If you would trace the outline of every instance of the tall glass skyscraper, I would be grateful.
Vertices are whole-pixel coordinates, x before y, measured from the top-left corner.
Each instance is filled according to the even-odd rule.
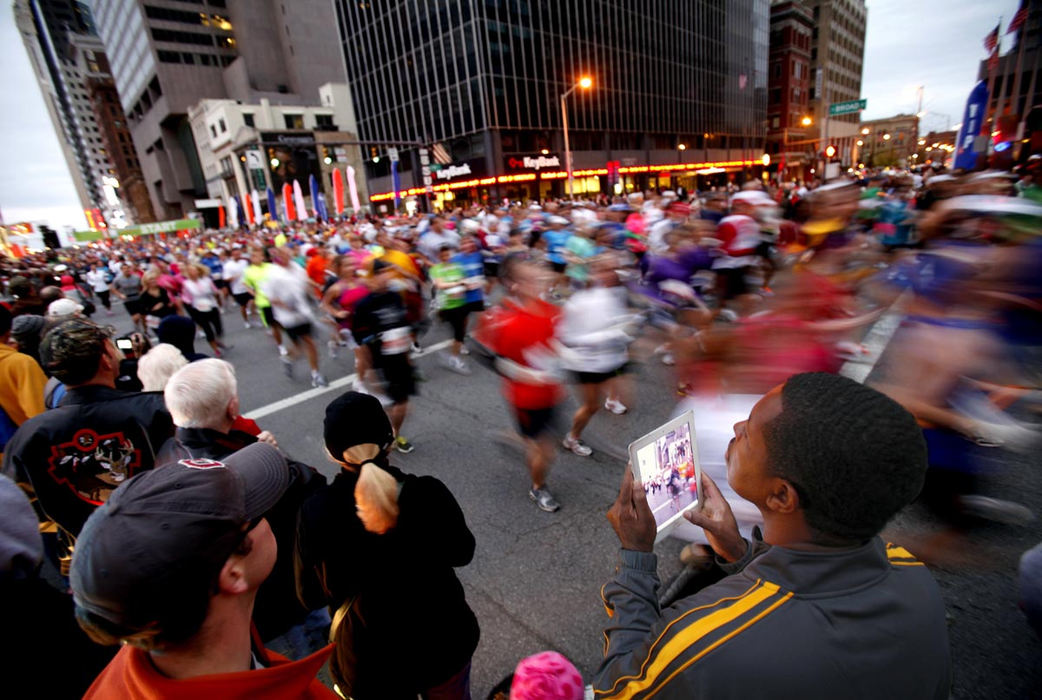
[[[590,91],[578,90],[567,99],[569,132],[575,170],[598,170],[616,161],[624,174],[632,167],[759,160],[765,132],[769,19],[769,0],[692,0],[681,4],[632,0],[464,0],[375,2],[335,1],[348,78],[356,105],[361,140],[366,141],[371,192],[390,189],[387,158],[372,163],[393,142],[441,144],[460,176],[484,179],[526,170],[510,167],[541,156],[564,167],[560,98],[585,74],[594,80]],[[622,177],[626,188],[659,185],[658,168],[652,167],[634,178]],[[402,188],[421,184],[417,163],[403,156]],[[611,185],[603,180],[580,183],[583,192]],[[538,177],[539,193],[560,192]],[[508,188],[500,187],[492,193],[504,197]],[[531,183],[525,193],[535,194]]]

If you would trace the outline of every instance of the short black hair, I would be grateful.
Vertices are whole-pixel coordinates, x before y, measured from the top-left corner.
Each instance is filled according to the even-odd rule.
[[[803,373],[789,378],[781,390],[782,412],[764,426],[769,470],[795,485],[808,526],[828,539],[865,540],[879,533],[892,516],[916,497],[923,486],[927,465],[926,445],[920,428],[911,414],[888,396],[845,377],[824,373]]]

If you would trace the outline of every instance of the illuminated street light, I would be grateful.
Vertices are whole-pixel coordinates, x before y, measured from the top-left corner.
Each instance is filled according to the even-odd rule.
[[[863,135],[867,135],[870,133],[870,129],[867,127],[865,127],[861,129],[861,134]]]
[[[811,125],[813,120],[810,116],[804,116],[801,120],[801,122],[800,122],[802,126],[806,127]]]
[[[891,139],[891,135],[889,133],[885,133],[883,136],[883,140],[885,141],[889,141]]]
[[[685,145],[687,144],[681,143],[677,145],[678,150],[682,151],[686,150],[687,146]]]
[[[272,168],[276,168],[280,165],[280,160],[277,158],[273,158],[270,160],[270,164]]]
[[[860,140],[860,139],[856,141],[856,145],[860,147],[864,145],[864,144],[863,140]]]
[[[590,89],[592,85],[592,79],[588,76],[582,76],[579,81],[568,90],[560,96],[560,101],[564,139],[568,192],[570,198],[574,198],[574,183],[568,129],[566,100],[568,96],[578,88],[586,90]]]

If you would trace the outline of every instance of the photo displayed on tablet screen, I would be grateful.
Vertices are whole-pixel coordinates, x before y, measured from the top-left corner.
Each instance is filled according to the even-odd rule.
[[[676,515],[687,509],[698,501],[698,487],[690,427],[686,422],[675,429],[666,433],[655,441],[637,449],[636,454],[641,482],[657,524],[661,526]]]

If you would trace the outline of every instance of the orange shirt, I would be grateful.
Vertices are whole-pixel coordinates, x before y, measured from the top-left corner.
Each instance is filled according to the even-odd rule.
[[[84,696],[84,700],[119,698],[131,700],[202,700],[208,698],[220,698],[224,700],[281,700],[285,699],[320,700],[338,699],[337,695],[316,679],[317,673],[332,651],[332,644],[300,661],[291,661],[266,649],[268,667],[244,672],[209,675],[177,680],[166,677],[157,670],[150,660],[147,652],[133,646],[124,646],[96,679]]]

